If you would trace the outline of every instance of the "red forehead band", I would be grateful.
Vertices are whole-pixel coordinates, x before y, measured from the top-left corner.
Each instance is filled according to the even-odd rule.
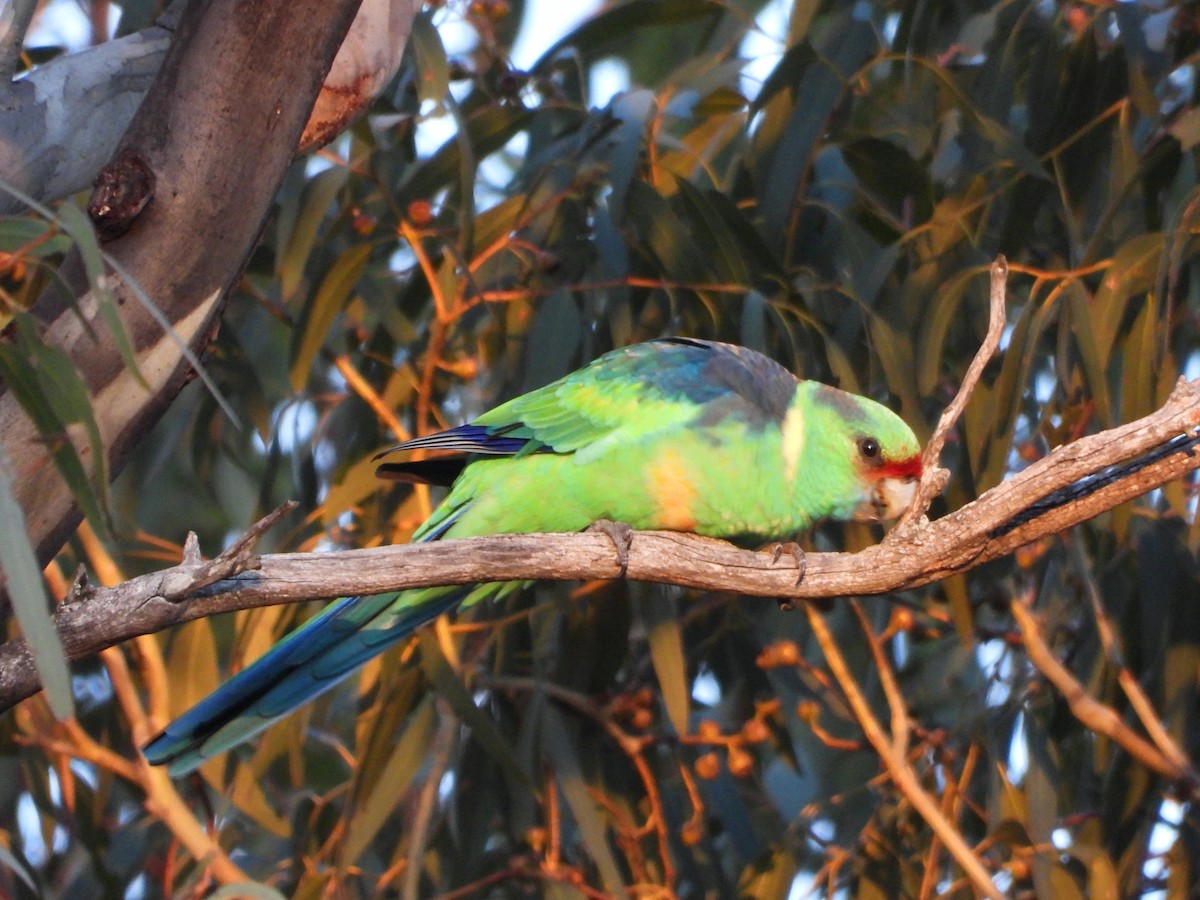
[[[887,462],[871,471],[872,477],[877,479],[884,478],[908,478],[919,479],[922,473],[922,463],[920,455],[916,455],[906,459]]]

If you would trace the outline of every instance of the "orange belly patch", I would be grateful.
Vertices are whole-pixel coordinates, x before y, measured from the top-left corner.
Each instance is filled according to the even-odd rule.
[[[696,522],[692,511],[697,492],[686,474],[680,455],[676,451],[664,450],[650,466],[647,475],[647,487],[655,508],[654,512],[658,527],[669,530],[689,531],[694,529]]]

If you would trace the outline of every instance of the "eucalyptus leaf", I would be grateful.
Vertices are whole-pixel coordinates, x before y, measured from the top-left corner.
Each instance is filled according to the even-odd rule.
[[[67,720],[75,716],[71,676],[64,649],[49,609],[49,600],[38,563],[25,533],[25,516],[12,491],[12,467],[4,451],[0,448],[0,570],[19,625],[31,653],[51,709],[57,720]]]

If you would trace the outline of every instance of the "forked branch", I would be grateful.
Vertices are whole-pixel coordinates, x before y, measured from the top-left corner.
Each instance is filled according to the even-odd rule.
[[[430,586],[509,580],[583,580],[625,577],[695,588],[793,600],[884,594],[927,584],[993,560],[1041,537],[1064,530],[1200,468],[1200,382],[1180,381],[1164,406],[1150,416],[1062,446],[969,504],[932,523],[921,521],[930,499],[945,482],[937,461],[946,435],[958,418],[1003,329],[1006,262],[999,256],[991,268],[991,297],[988,335],[952,404],[942,416],[925,452],[926,476],[912,508],[883,542],[860,552],[807,554],[803,580],[797,585],[795,564],[790,557],[741,550],[723,541],[672,532],[635,532],[622,567],[610,538],[598,533],[495,536],[334,552],[251,555],[251,545],[274,519],[269,517],[213,563],[202,563],[194,552],[178,566],[109,588],[95,589],[60,607],[55,619],[67,653],[73,659],[90,656],[119,642],[198,618],[251,607]],[[17,639],[0,646],[0,711],[40,689],[27,646]]]
[[[973,502],[934,522],[895,530],[879,544],[857,553],[808,553],[804,580],[797,586],[792,558],[742,550],[722,541],[671,532],[636,532],[628,549],[627,578],[791,600],[884,594],[926,584],[997,558],[1043,536],[1059,532],[1200,468],[1197,434],[1200,423],[1200,382],[1180,382],[1165,405],[1149,417],[1064,445]],[[89,657],[109,646],[189,620],[257,606],[436,585],[503,580],[576,580],[617,578],[621,571],[610,539],[601,533],[505,535],[322,553],[286,553],[247,557],[242,546],[236,575],[196,588],[196,560],[111,587],[93,589],[84,599],[61,606],[55,620],[70,658]],[[26,645],[17,639],[0,646],[0,709],[11,707],[40,688]]]

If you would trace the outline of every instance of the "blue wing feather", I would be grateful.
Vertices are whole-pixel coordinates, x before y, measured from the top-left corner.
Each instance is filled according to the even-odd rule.
[[[398,451],[425,449],[474,454],[507,456],[519,453],[530,441],[529,437],[513,436],[507,433],[514,429],[492,429],[472,423],[468,423],[449,430],[408,440],[378,453],[373,460]]]

